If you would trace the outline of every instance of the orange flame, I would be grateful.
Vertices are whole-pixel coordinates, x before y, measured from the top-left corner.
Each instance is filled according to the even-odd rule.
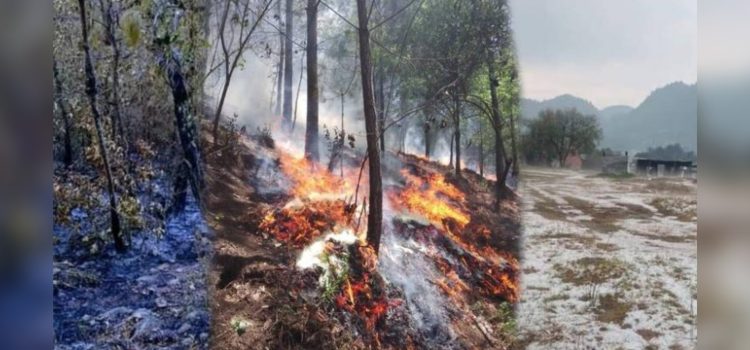
[[[470,221],[470,217],[460,206],[451,204],[450,202],[455,202],[461,205],[465,202],[464,193],[454,186],[446,182],[444,176],[434,173],[426,175],[426,181],[419,177],[411,174],[408,170],[402,170],[401,173],[406,180],[406,187],[400,191],[392,191],[388,193],[391,200],[396,206],[420,214],[437,226],[442,226],[446,219],[451,219],[457,223],[461,229],[466,226]]]
[[[336,227],[351,223],[355,210],[354,206],[349,204],[342,200],[315,201],[314,205],[308,202],[303,202],[298,206],[289,206],[269,212],[259,225],[259,229],[273,235],[277,240],[291,244],[299,249],[327,232],[333,231]]]
[[[354,182],[351,181],[353,169],[347,169],[344,179],[331,173],[324,167],[309,161],[303,158],[297,158],[285,152],[280,152],[280,166],[285,175],[291,179],[294,183],[292,192],[296,197],[303,198],[307,198],[317,195],[324,195],[341,196],[354,191]]]

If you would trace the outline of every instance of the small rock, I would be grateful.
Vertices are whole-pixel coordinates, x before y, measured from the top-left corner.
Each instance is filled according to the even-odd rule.
[[[193,341],[192,337],[189,337],[185,338],[181,341],[181,345],[185,347],[186,348],[190,348],[192,344],[193,346],[194,341]]]
[[[186,322],[187,323],[183,323],[182,326],[176,331],[180,334],[185,333],[191,330],[191,326],[190,324]]]
[[[166,307],[167,305],[167,301],[162,297],[158,297],[155,302],[156,302],[157,307]]]

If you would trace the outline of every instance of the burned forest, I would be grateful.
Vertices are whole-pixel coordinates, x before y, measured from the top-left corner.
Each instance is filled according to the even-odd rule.
[[[518,71],[509,7],[505,1],[403,0],[157,0],[132,2],[116,0],[55,0],[54,66],[54,277],[55,346],[63,349],[108,348],[325,349],[523,349],[516,333],[516,307],[521,297],[521,207],[516,185],[520,176],[516,140],[520,110]]]

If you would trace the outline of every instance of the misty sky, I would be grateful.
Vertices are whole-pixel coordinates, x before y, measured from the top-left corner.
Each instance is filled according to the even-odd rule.
[[[626,1],[578,0],[510,0],[515,38],[519,56],[524,98],[545,99],[568,93],[590,100],[598,108],[621,104],[636,106],[654,89],[675,81],[695,83],[697,76],[697,4],[695,0],[630,0]]]

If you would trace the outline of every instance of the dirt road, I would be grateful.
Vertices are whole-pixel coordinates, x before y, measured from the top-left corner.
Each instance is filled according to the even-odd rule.
[[[689,349],[695,347],[696,332],[697,238],[696,195],[697,185],[688,179],[607,178],[564,169],[525,169],[520,192],[523,196],[524,257],[523,290],[519,311],[518,327],[523,341],[530,348],[581,349]]]

